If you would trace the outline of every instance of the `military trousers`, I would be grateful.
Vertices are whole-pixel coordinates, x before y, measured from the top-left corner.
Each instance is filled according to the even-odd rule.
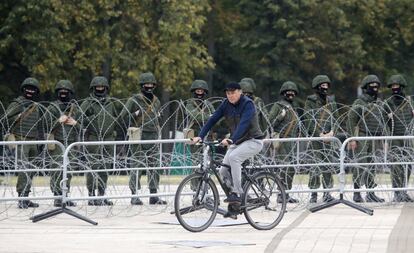
[[[309,181],[308,185],[310,189],[318,189],[321,185],[321,180],[324,189],[329,189],[333,187],[333,176],[336,172],[336,168],[329,166],[316,166],[309,169]],[[313,162],[322,163],[329,163],[333,161],[333,157],[335,156],[333,148],[332,143],[328,142],[324,142],[316,141],[318,142],[313,142],[311,147],[312,151],[312,157],[315,158]],[[321,179],[322,175],[322,180]]]
[[[62,191],[61,182],[63,178],[63,155],[64,149],[63,151],[57,146],[52,150],[48,150],[48,153],[50,157],[50,167],[53,169],[60,169],[56,171],[52,171],[50,174],[50,188],[53,194],[57,196],[58,195],[62,195]],[[66,186],[68,191],[70,191],[70,185],[72,177],[72,173],[67,173],[67,177]],[[74,149],[72,149],[69,153],[69,162],[74,160],[76,158]],[[68,171],[72,171],[73,167],[70,162],[68,166]],[[65,143],[63,141],[59,140],[61,143]],[[67,143],[70,144],[72,143]]]
[[[20,166],[18,166],[22,169],[36,169],[37,167],[34,161],[39,154],[37,145],[18,145],[16,147],[17,151],[17,155]],[[18,175],[16,189],[19,195],[28,196],[31,190],[32,180],[36,172],[17,172]],[[33,141],[37,139],[24,137],[16,135],[16,141]]]
[[[351,157],[355,162],[366,163],[370,163],[374,161],[373,156],[377,155],[379,150],[383,149],[383,140],[366,140],[357,142],[357,147],[354,151],[350,151],[351,153]],[[375,182],[376,170],[376,166],[361,166],[357,167],[352,167],[354,187],[357,188],[361,188],[363,185],[367,188],[374,188],[378,185]]]
[[[156,167],[160,167],[159,158],[159,144],[144,144],[142,145],[131,145],[130,149],[132,152],[130,156],[130,164],[135,168]],[[141,170],[131,170],[129,181],[129,187],[132,194],[136,194],[141,188],[141,184],[140,182],[143,171]],[[157,190],[159,186],[160,175],[158,170],[151,169],[146,171],[148,186],[150,190]],[[157,132],[145,132],[145,130],[142,134],[142,140],[157,140],[158,136]]]
[[[411,141],[399,140],[394,140],[391,142],[390,153],[390,160],[393,162],[402,162],[409,161],[412,155],[410,152],[412,149]],[[391,172],[392,188],[401,188],[406,187],[408,181],[409,181],[411,173],[411,165],[393,165],[391,168]]]
[[[274,150],[275,155],[278,159],[279,163],[285,165],[294,163],[297,151],[296,148],[296,142],[280,142],[280,146],[276,149]],[[277,174],[281,180],[281,182],[286,190],[288,190],[292,189],[293,180],[296,172],[294,167],[292,166],[293,167],[288,167],[278,168],[277,170]]]
[[[109,173],[113,165],[114,145],[94,145],[86,147],[87,151],[87,157],[86,155],[88,165],[91,170],[104,170],[106,171],[101,171],[89,173],[86,174],[86,181],[88,192],[90,196],[94,196],[97,189],[98,191],[98,195],[103,196],[106,190]],[[93,137],[88,140],[93,141],[97,141]],[[103,141],[113,141],[113,139],[106,139]]]

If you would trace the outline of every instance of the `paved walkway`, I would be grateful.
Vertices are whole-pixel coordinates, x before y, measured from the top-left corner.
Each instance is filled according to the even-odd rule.
[[[406,204],[379,208],[375,209],[374,215],[370,216],[347,207],[340,205],[315,213],[304,211],[288,212],[279,226],[270,231],[259,231],[252,228],[241,218],[235,221],[222,218],[218,216],[213,226],[201,233],[190,233],[179,226],[174,216],[165,211],[156,213],[131,217],[122,217],[98,218],[99,226],[93,226],[69,216],[63,215],[37,223],[22,219],[21,212],[18,220],[13,218],[0,221],[0,253],[23,252],[66,252],[70,253],[85,252],[111,253],[116,252],[227,252],[313,252],[317,253],[330,252],[338,253],[345,252],[373,252],[377,253],[414,252],[414,205]]]

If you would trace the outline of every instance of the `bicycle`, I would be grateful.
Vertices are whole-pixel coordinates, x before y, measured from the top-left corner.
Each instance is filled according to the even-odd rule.
[[[174,212],[180,224],[187,230],[193,232],[200,232],[208,228],[213,222],[218,211],[226,217],[237,218],[237,215],[244,213],[246,219],[250,225],[259,230],[269,230],[277,226],[282,219],[286,210],[286,194],[283,185],[275,174],[268,169],[262,169],[252,168],[259,171],[248,171],[244,162],[242,166],[242,174],[243,190],[242,201],[240,205],[229,204],[227,213],[219,207],[220,203],[219,194],[216,184],[212,179],[212,175],[214,175],[226,196],[228,197],[231,191],[227,185],[219,175],[218,168],[222,166],[230,167],[214,160],[213,146],[218,146],[218,141],[212,142],[201,142],[205,147],[203,154],[203,161],[200,168],[193,173],[184,178],[179,185],[175,195]]]

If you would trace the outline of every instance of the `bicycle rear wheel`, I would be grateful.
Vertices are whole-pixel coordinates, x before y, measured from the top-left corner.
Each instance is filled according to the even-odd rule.
[[[284,188],[279,179],[273,174],[269,172],[260,172],[253,176],[253,182],[249,182],[245,185],[244,194],[244,214],[250,225],[259,230],[270,230],[279,224],[283,217],[286,209],[286,196]]]
[[[194,232],[200,232],[209,227],[214,220],[217,212],[219,201],[219,196],[218,191],[214,183],[211,179],[203,180],[203,175],[195,173],[188,176],[181,182],[176,192],[174,206],[176,216],[180,224],[189,231]]]

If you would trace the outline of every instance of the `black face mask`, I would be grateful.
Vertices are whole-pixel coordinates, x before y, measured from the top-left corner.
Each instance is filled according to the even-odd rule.
[[[103,90],[97,90],[95,86],[94,90],[94,94],[97,98],[98,97],[102,98],[107,96],[108,94],[108,90],[106,86]]]
[[[403,93],[401,87],[397,88],[392,88],[392,94],[394,95],[398,95],[403,96]]]
[[[291,103],[292,103],[296,95],[296,93],[295,92],[291,93],[289,91],[285,91],[283,94],[283,95],[285,98],[285,100]]]
[[[34,101],[38,101],[39,99],[39,89],[35,87],[31,86],[30,86],[23,88],[23,95],[26,99]]]
[[[57,97],[60,101],[64,103],[68,103],[72,100],[73,96],[72,92],[68,91],[70,90],[61,89],[57,91]]]
[[[318,86],[317,92],[321,97],[326,98],[326,97],[328,94],[328,89],[330,88],[323,88],[320,86]]]
[[[142,92],[144,96],[151,100],[152,100],[154,96],[153,92],[155,87],[146,87],[142,86],[141,89]]]
[[[195,91],[193,94],[193,98],[197,99],[204,100],[205,96],[206,96],[206,93],[201,94],[197,94]]]
[[[368,85],[366,92],[369,95],[376,98],[378,95],[378,91],[379,87],[378,86],[374,86],[374,87]]]

